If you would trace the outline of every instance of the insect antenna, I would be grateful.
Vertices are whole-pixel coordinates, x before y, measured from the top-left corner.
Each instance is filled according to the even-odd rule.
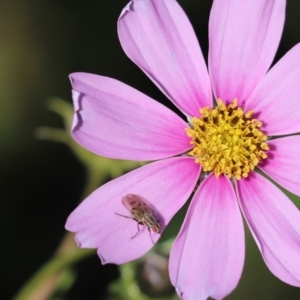
[[[126,216],[116,213],[115,214],[123,217],[126,218],[132,219],[132,217]]]

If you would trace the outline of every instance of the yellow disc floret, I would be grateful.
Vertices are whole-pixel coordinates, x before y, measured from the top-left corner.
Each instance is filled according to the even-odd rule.
[[[188,136],[192,138],[191,143],[194,147],[188,154],[194,156],[197,163],[201,163],[204,172],[213,171],[218,178],[221,174],[226,174],[229,178],[234,177],[239,180],[243,177],[247,177],[249,174],[261,160],[267,158],[266,152],[269,148],[266,142],[268,137],[260,130],[262,123],[255,119],[251,118],[253,111],[245,113],[242,108],[238,107],[237,99],[227,106],[223,103],[221,99],[217,99],[217,107],[213,109],[208,107],[200,109],[201,118],[194,117],[191,121],[192,127],[186,129]]]

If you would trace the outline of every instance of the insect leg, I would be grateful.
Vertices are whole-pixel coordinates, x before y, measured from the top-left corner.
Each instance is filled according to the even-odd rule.
[[[139,225],[144,225],[139,222],[137,222],[137,226],[138,230],[136,234],[132,237],[131,238],[132,240],[135,236],[136,237],[140,230]]]
[[[154,244],[155,244],[153,240],[153,237],[152,237],[150,228],[148,226],[148,229],[151,240],[154,246]]]

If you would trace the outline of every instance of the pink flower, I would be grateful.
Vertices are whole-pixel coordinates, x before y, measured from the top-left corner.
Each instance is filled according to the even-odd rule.
[[[290,285],[300,286],[300,215],[295,205],[271,182],[261,175],[261,170],[282,186],[300,196],[300,135],[287,136],[300,131],[300,44],[296,45],[268,72],[280,40],[285,18],[285,0],[214,0],[210,16],[208,72],[195,35],[188,18],[175,0],[132,0],[122,12],[118,22],[118,33],[121,44],[128,57],[140,67],[166,96],[187,116],[189,123],[185,122],[169,109],[132,88],[114,79],[85,73],[71,74],[75,111],[72,133],[77,142],[94,153],[111,158],[148,161],[158,160],[109,182],[96,190],[71,213],[65,228],[76,233],[76,239],[80,247],[97,249],[102,262],[120,264],[136,259],[154,246],[145,227],[134,239],[130,239],[137,231],[137,223],[131,219],[120,217],[115,213],[130,216],[130,212],[122,205],[121,199],[128,194],[140,195],[155,207],[162,230],[192,194],[202,170],[207,175],[195,193],[180,232],[171,250],[169,268],[171,280],[181,298],[188,299],[224,298],[236,287],[243,269],[245,250],[245,241],[242,214],[246,220],[266,264],[273,274]],[[160,238],[159,234],[151,233],[155,242]],[[215,106],[212,97],[220,99]]]

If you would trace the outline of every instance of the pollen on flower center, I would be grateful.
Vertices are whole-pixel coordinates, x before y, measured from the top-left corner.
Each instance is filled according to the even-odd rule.
[[[237,99],[227,106],[223,103],[221,99],[217,99],[217,108],[212,109],[208,107],[200,109],[201,118],[194,117],[191,121],[192,128],[186,128],[187,134],[192,139],[191,144],[195,146],[188,154],[194,156],[197,162],[201,164],[204,172],[214,171],[217,178],[222,174],[226,174],[229,178],[234,177],[239,180],[243,177],[247,177],[249,174],[261,160],[267,158],[266,152],[269,148],[266,142],[268,137],[260,130],[262,123],[255,119],[251,118],[253,111],[245,113],[242,108],[238,107]]]

